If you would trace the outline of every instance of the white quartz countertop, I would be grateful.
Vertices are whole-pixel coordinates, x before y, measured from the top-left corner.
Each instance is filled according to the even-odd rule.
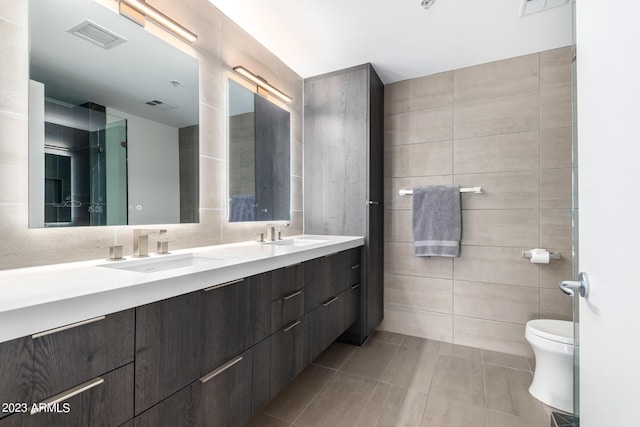
[[[350,236],[304,236],[285,237],[285,240],[298,240],[303,246],[286,245],[281,241],[273,243],[245,242],[172,251],[170,255],[153,255],[142,262],[173,267],[146,271],[132,271],[113,267],[138,266],[141,261],[129,257],[124,261],[113,262],[104,259],[0,271],[0,343],[13,339],[180,295],[230,281],[273,270],[363,245],[365,238]]]

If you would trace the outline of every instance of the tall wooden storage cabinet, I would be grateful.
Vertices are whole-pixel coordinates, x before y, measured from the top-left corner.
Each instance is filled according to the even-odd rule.
[[[304,229],[305,234],[360,235],[365,237],[365,248],[362,252],[361,269],[361,301],[358,319],[344,337],[350,341],[360,343],[373,332],[383,317],[383,109],[384,86],[370,63],[359,66],[306,79],[304,85]]]

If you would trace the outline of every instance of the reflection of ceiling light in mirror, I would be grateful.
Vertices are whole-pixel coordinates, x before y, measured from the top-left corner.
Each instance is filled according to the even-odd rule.
[[[435,0],[421,0],[421,5],[424,9],[428,9],[434,4]]]
[[[161,12],[142,1],[138,0],[119,0],[123,3],[152,20],[167,30],[182,38],[190,43],[195,43],[199,39],[196,35]]]
[[[263,78],[259,76],[254,74],[248,70],[244,67],[240,66],[237,66],[232,69],[239,74],[245,77],[256,84],[260,87],[275,95],[281,99],[287,102],[291,102],[293,100],[290,96],[273,86],[267,81]]]

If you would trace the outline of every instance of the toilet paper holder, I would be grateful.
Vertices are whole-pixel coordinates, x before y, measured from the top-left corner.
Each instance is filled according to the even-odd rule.
[[[557,260],[561,259],[561,253],[559,252],[555,252],[549,251],[549,259],[553,259]],[[530,251],[522,251],[522,257],[530,259],[532,255],[532,250],[528,250]]]

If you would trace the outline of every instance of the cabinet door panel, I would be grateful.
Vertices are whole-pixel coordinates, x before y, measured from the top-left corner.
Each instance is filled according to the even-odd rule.
[[[304,315],[304,289],[294,290],[291,294],[282,297],[282,298],[271,303],[271,333],[274,333]]]
[[[33,343],[30,336],[0,343],[0,403],[20,402],[31,403],[31,373],[33,353]],[[9,413],[4,413],[0,412],[0,419],[9,415]]]
[[[304,264],[295,264],[272,272],[273,276],[272,300],[277,300],[296,291],[304,287]]]
[[[267,403],[269,396],[268,386],[270,341],[265,340],[239,356],[228,361],[210,373],[204,376],[192,386],[193,392],[194,426],[238,427],[242,426]]]
[[[133,361],[134,347],[134,309],[108,315],[103,319],[57,332],[50,333],[33,339],[34,351],[34,365],[33,369],[34,383],[33,398],[35,402],[89,380],[104,373]]]
[[[192,388],[188,387],[174,394],[148,410],[137,416],[134,420],[134,427],[156,427],[160,426],[183,427],[193,427]]]
[[[345,289],[346,280],[344,267],[346,259],[344,253],[339,253],[308,261],[305,266],[305,312],[309,312],[325,301],[341,292]]]
[[[136,309],[136,364],[135,409],[138,414],[196,380],[200,374],[201,326],[201,293],[196,292],[142,306]]]
[[[52,412],[44,411],[33,415],[29,414],[21,415],[21,423],[15,424],[27,427],[63,427],[74,426],[101,427],[116,426],[122,424],[133,417],[133,382],[134,368],[132,363],[99,377],[105,381],[95,386],[59,403]],[[72,390],[67,390],[60,394],[67,394]]]
[[[345,291],[338,295],[330,299],[308,314],[307,323],[308,321],[308,353],[307,360],[312,361],[324,351],[346,328],[346,310]]]
[[[352,285],[347,289],[346,294],[346,320],[345,324],[347,328],[351,327],[356,321],[357,323],[359,317],[361,304],[361,283],[357,283]]]
[[[202,292],[203,304],[203,326],[204,330],[203,347],[203,361],[201,369],[201,374],[208,372],[239,354],[261,340],[269,336],[271,329],[271,273],[266,273],[246,278],[241,281]]]
[[[271,390],[270,397],[273,398],[297,375],[304,369],[304,357],[305,331],[304,318],[297,320],[275,333],[271,338]]]

